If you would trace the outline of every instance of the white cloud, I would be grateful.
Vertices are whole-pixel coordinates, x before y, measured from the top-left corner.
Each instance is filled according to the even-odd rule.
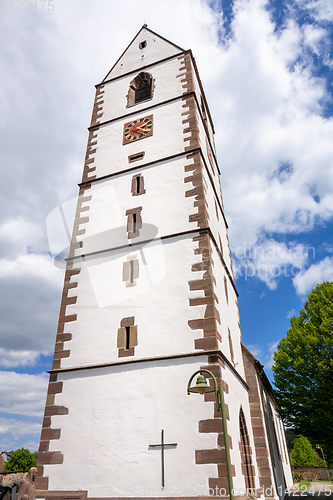
[[[323,55],[323,49],[328,48],[326,43],[327,37],[327,32],[324,28],[320,28],[309,24],[303,28],[304,37],[304,41],[307,46],[318,56]]]
[[[0,390],[1,412],[10,414],[25,415],[31,417],[42,417],[44,412],[48,378],[47,374],[36,375],[20,374],[15,372],[5,371],[0,371]]]
[[[266,370],[270,370],[272,367],[274,363],[273,357],[275,352],[277,348],[278,342],[273,342],[275,343],[271,343],[268,345],[269,355],[270,356],[266,356],[265,365]]]
[[[29,421],[21,420],[17,419],[0,417],[0,434],[10,433],[17,436],[32,435],[39,435],[41,430],[41,426],[40,422]]]
[[[306,295],[318,284],[324,281],[333,281],[333,258],[327,257],[319,262],[310,266],[308,269],[298,275],[293,279],[293,283],[296,289],[297,294],[302,296]]]
[[[255,358],[259,360],[264,367],[265,371],[270,370],[274,364],[273,357],[274,353],[276,350],[278,342],[274,342],[265,345],[255,344],[245,346],[248,348]]]
[[[245,346],[248,348],[255,358],[261,358],[263,355],[263,348],[261,345],[255,344]]]
[[[4,258],[0,260],[0,279],[5,279],[9,277],[15,279],[17,278],[22,280],[33,277],[44,281],[49,282],[49,286],[60,286],[62,275],[56,267],[54,266],[53,261],[48,254],[26,254],[24,255],[20,255],[14,260]]]
[[[35,418],[32,420],[28,418],[23,418],[17,419],[0,417],[0,451],[14,451],[22,447],[33,452],[37,451],[39,446],[39,440],[42,424],[42,419]]]
[[[333,144],[331,140],[333,129],[333,120],[321,117],[323,100],[326,94],[325,82],[311,75],[312,63],[304,49],[305,32],[291,19],[281,33],[275,32],[269,14],[262,6],[263,2],[239,2],[233,26],[234,36],[227,47],[219,47],[208,84],[209,99],[216,119],[217,143],[222,173],[222,186],[230,227],[230,239],[233,247],[241,245],[244,240],[250,245],[262,238],[265,232],[294,233],[311,230],[318,219],[328,220],[333,214]],[[324,38],[324,29],[316,30],[306,27],[307,44],[318,45],[320,36]]]
[[[0,366],[6,368],[10,368],[22,366],[34,366],[41,353],[38,351],[30,351],[28,350],[24,351],[9,349],[0,348]],[[47,354],[46,352],[43,354]]]
[[[306,246],[298,258],[295,243],[284,243],[274,240],[274,233],[287,234],[309,231],[318,223],[331,219],[333,214],[333,120],[322,116],[327,97],[326,82],[313,74],[312,51],[327,64],[331,64],[326,52],[330,33],[325,24],[300,27],[292,16],[280,30],[276,31],[264,0],[237,0],[229,40],[222,45],[219,37],[223,31],[221,13],[210,9],[208,0],[147,0],[143,3],[112,0],[88,0],[56,0],[53,13],[16,13],[3,9],[0,21],[1,34],[8,43],[3,44],[0,71],[7,77],[0,79],[0,94],[3,179],[7,187],[0,192],[2,211],[0,271],[1,289],[0,362],[6,367],[34,364],[38,352],[52,352],[61,293],[62,276],[49,259],[45,223],[48,214],[61,203],[77,194],[76,183],[80,181],[95,84],[103,78],[144,22],[152,29],[186,49],[191,48],[196,59],[215,124],[217,145],[221,171],[224,202],[230,227],[230,241],[235,251],[244,245],[251,250],[238,263],[243,269],[247,266],[271,289],[276,288],[279,276],[297,266],[304,271],[293,280],[297,291],[308,289],[315,277],[327,275],[331,263],[313,265],[306,271]],[[23,402],[18,386],[14,388],[20,402],[16,401],[1,382],[6,411],[40,413],[44,405],[43,389],[38,389],[32,401],[42,400],[38,411]],[[333,19],[331,0],[299,0],[299,4],[318,20]],[[39,386],[43,379],[24,379],[24,385]],[[13,387],[16,374],[9,376]]]
[[[255,358],[259,360],[264,367],[265,371],[270,370],[274,363],[273,356],[279,342],[274,342],[267,344],[263,345],[257,344],[252,344],[245,346],[248,348]]]
[[[39,354],[50,354],[53,350],[61,297],[61,288],[63,281],[63,271],[56,268],[48,255],[23,254],[13,259],[5,258],[0,259],[0,311],[2,319],[0,326],[0,339],[1,343],[0,360],[0,366],[4,367],[30,365],[34,364]]]
[[[287,312],[287,316],[285,316],[289,319],[297,314],[296,310],[294,309],[291,310]]]
[[[297,0],[297,4],[304,9],[307,9],[310,14],[317,20],[324,21],[333,21],[333,6],[331,0]]]

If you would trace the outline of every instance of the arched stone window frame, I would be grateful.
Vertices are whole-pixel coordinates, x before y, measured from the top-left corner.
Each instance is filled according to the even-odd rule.
[[[250,443],[249,436],[244,413],[242,407],[240,407],[239,418],[240,436],[240,440],[239,445],[241,457],[241,466],[245,481],[245,486],[248,492],[255,488],[254,475],[254,470],[252,458],[252,449]]]
[[[150,73],[146,72],[141,72],[130,82],[129,89],[127,96],[127,107],[129,107],[151,99],[153,98],[154,91],[155,85],[155,81]],[[138,101],[138,91],[142,86],[144,81],[149,82],[148,86],[150,91],[148,95],[143,98]]]

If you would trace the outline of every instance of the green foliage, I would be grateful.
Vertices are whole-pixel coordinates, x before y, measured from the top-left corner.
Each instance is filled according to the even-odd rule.
[[[293,472],[293,480],[296,484],[297,481],[297,483],[301,481],[302,481],[302,474],[295,472]]]
[[[316,458],[315,453],[312,447],[310,441],[306,437],[302,436],[296,437],[294,447],[291,453],[291,466],[303,466],[316,467]]]
[[[333,282],[324,282],[314,288],[299,315],[291,318],[291,326],[286,335],[279,343],[274,356],[275,365],[273,369],[277,400],[280,407],[280,414],[286,424],[294,429],[297,433],[306,435],[314,445],[318,443],[324,448],[328,463],[333,463],[333,433],[328,430],[333,428]]]
[[[288,428],[285,429],[286,440],[287,444],[288,451],[290,454],[292,450],[295,442],[295,433],[292,429]]]
[[[15,451],[7,462],[2,472],[19,471],[28,471],[32,467],[36,467],[36,461],[33,453],[32,453],[27,449],[22,448]]]
[[[325,467],[325,463],[323,459],[321,458],[316,450],[314,450],[315,455],[316,459],[316,466],[319,467]]]

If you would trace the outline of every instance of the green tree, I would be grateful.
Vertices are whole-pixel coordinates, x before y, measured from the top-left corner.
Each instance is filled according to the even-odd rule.
[[[302,436],[296,436],[294,447],[291,453],[291,466],[307,466],[316,467],[316,456],[314,451],[310,442],[306,437]]]
[[[33,453],[32,453],[27,449],[22,448],[15,451],[7,462],[2,472],[19,471],[27,471],[32,467],[36,467],[36,461]]]
[[[280,407],[280,414],[286,424],[294,429],[296,433],[308,436],[313,445],[318,443],[322,445],[329,462],[333,462],[333,391],[333,282],[324,282],[314,288],[299,315],[291,318],[291,325],[286,336],[279,343],[275,353],[273,370],[277,401]]]

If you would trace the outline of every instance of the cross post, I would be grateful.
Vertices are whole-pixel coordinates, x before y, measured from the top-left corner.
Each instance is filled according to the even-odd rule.
[[[164,488],[165,484],[165,469],[164,465],[165,461],[164,454],[164,450],[167,449],[176,448],[177,444],[176,443],[172,443],[168,444],[164,443],[164,430],[162,430],[161,433],[161,444],[159,444],[149,445],[149,449],[161,449],[161,456],[162,476],[162,489]]]

